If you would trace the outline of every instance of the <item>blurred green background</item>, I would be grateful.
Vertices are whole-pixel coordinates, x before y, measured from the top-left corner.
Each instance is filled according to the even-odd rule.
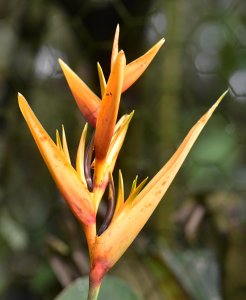
[[[31,0],[0,0],[0,300],[27,300],[52,299],[74,279],[88,273],[88,260],[86,244],[80,227],[61,198],[43,162],[17,106],[16,94],[19,90],[27,99],[48,132],[54,137],[55,129],[65,125],[69,147],[74,158],[84,121],[77,108],[57,61],[59,57],[68,63],[91,88],[99,94],[96,61],[100,62],[106,75],[109,75],[110,52],[116,24],[120,24],[120,47],[125,51],[128,62],[141,55],[164,35],[166,43],[146,72],[122,97],[120,114],[136,110],[116,169],[122,168],[127,191],[136,174],[142,179],[155,174],[175,150],[187,132],[195,122],[229,86],[231,90],[203,132],[167,194],[150,220],[134,243],[110,273],[125,279],[143,299],[181,300],[185,299],[206,300],[246,300],[245,252],[246,248],[245,225],[246,163],[246,2],[242,0],[165,0],[92,0]]]

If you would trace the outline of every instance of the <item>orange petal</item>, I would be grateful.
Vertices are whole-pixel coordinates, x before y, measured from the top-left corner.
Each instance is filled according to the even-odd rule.
[[[147,52],[143,55],[132,62],[126,65],[124,80],[122,89],[122,93],[128,89],[142,74],[149,65],[165,41],[164,38],[157,43]]]
[[[106,156],[113,134],[118,112],[123,80],[124,76],[125,64],[126,62],[124,52],[120,51],[117,57],[112,71],[109,78],[104,95],[102,101],[101,108],[99,112],[96,126],[95,139],[95,153],[96,159],[103,160]]]
[[[132,188],[130,193],[126,201],[126,204],[129,205],[133,205],[133,201],[135,201],[136,197],[142,189],[146,183],[148,179],[148,177],[146,178],[137,186],[137,176],[135,180],[134,180]]]
[[[98,71],[100,86],[101,92],[101,96],[103,97],[106,87],[106,82],[103,71],[99,62],[98,61],[97,66]]]
[[[88,127],[88,123],[86,123],[82,132],[82,133],[80,141],[77,152],[76,161],[76,168],[78,175],[82,182],[83,182],[84,186],[88,186],[87,185],[84,172],[84,160],[85,144],[87,132]]]
[[[60,59],[59,58],[59,63],[63,71],[70,88],[80,110],[86,119],[91,125],[95,127],[98,114],[101,102],[97,95],[93,93],[89,87],[70,69],[66,63],[65,63]]]
[[[118,188],[118,193],[116,203],[115,211],[112,221],[116,218],[119,212],[124,204],[124,185],[123,176],[121,170],[119,170]]]
[[[115,61],[118,54],[118,49],[119,33],[119,23],[116,28],[113,44],[112,50],[111,61],[111,72]]]
[[[130,114],[123,115],[117,123],[115,127],[115,131],[109,148],[106,159],[107,166],[109,166],[109,172],[113,173],[113,169],[120,151],[122,147],[128,128],[130,122],[133,116],[134,112],[133,110]]]
[[[120,120],[117,123],[115,127],[115,131],[105,160],[101,161],[97,161],[97,166],[96,164],[97,172],[97,178],[95,178],[94,187],[93,191],[94,195],[95,207],[98,208],[102,197],[107,186],[108,180],[108,174],[113,172],[116,161],[119,153],[124,141],[128,128],[130,122],[132,118],[134,112],[130,113],[132,114],[122,116]]]
[[[160,201],[167,190],[191,149],[196,140],[209,119],[220,102],[226,93],[225,92],[201,119],[194,125],[185,138],[182,143],[174,154],[164,167],[160,170],[144,189],[139,194],[131,205],[127,205],[130,203],[125,203],[125,206],[118,216],[115,220],[102,235],[97,238],[94,250],[94,261],[105,261],[111,268],[115,263],[119,259],[135,238],[147,221]]]
[[[62,145],[63,151],[69,163],[70,165],[71,163],[71,161],[69,152],[66,138],[65,129],[63,125],[62,126]]]
[[[18,99],[20,108],[23,115],[45,162],[60,191],[73,212],[76,216],[83,224],[87,225],[95,223],[95,213],[92,204],[89,192],[86,189],[80,180],[75,170],[68,161],[63,152],[56,145],[44,129],[29,106],[24,97],[20,94],[18,94]]]

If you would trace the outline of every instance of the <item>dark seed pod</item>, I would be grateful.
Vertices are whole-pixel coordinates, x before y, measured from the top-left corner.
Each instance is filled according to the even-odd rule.
[[[107,212],[106,212],[104,220],[99,230],[98,229],[98,234],[99,236],[107,229],[110,224],[111,220],[112,220],[115,208],[115,190],[113,178],[112,173],[109,173],[109,186],[108,203]]]

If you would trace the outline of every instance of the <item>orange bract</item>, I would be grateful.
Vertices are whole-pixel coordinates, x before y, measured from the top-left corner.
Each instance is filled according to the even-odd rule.
[[[68,204],[81,223],[86,224],[95,223],[95,212],[92,203],[91,196],[79,178],[75,170],[72,166],[65,153],[63,152],[68,150],[66,148],[61,149],[53,142],[36,117],[23,96],[18,93],[19,106],[28,126],[48,168],[58,187]]]
[[[87,121],[94,127],[96,127],[97,118],[100,110],[101,104],[100,98],[95,94],[91,90],[84,82],[83,80],[78,77],[76,73],[73,72],[71,68],[60,59],[59,58],[59,62],[75,100],[81,112],[84,116]],[[162,39],[157,43],[148,51],[143,55],[125,66],[124,74],[124,78],[121,91],[122,93],[128,89],[143,73],[149,65],[165,41],[166,40]],[[115,61],[119,53],[119,44],[118,46],[119,38],[119,26],[117,26],[113,43],[111,59],[111,72],[112,72]],[[102,98],[104,97],[104,93],[106,86],[106,81],[103,74],[103,70],[98,62],[98,69],[101,91]]]
[[[127,65],[126,67],[123,85],[122,90],[122,92],[126,91],[143,73],[149,65],[165,41],[166,40],[162,39],[160,41],[153,46],[150,50],[140,57]]]
[[[97,120],[95,136],[95,151],[96,159],[100,160],[105,158],[112,138],[117,118],[120,100],[125,67],[125,56],[122,50],[117,56],[105,90]]]
[[[120,197],[121,205],[117,216],[109,227],[101,236],[97,237],[94,250],[95,256],[95,260],[101,261],[106,260],[108,265],[113,266],[133,241],[147,221],[162,198],[175,177],[196,140],[209,119],[227,92],[225,92],[208,111],[207,113],[203,115],[197,123],[193,126],[177,150],[171,158],[159,172],[154,177],[148,184],[135,198],[131,203],[126,202],[122,205],[122,196]]]
[[[93,93],[89,87],[70,69],[66,63],[65,63],[60,59],[59,58],[59,62],[62,69],[66,78],[72,93],[81,112],[89,123],[93,125],[95,128],[97,117],[101,102],[97,95]]]

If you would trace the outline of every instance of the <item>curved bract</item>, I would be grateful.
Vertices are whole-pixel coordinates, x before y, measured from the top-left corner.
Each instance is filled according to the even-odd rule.
[[[79,220],[84,224],[88,224],[95,223],[95,214],[90,193],[88,191],[80,179],[76,171],[72,166],[60,144],[56,145],[44,129],[36,117],[23,96],[19,93],[18,97],[20,109],[29,127],[35,141],[45,162],[61,193]]]
[[[157,206],[175,177],[196,140],[209,119],[216,108],[225,95],[225,92],[209,110],[206,114],[203,115],[197,123],[193,126],[177,150],[170,159],[139,194],[135,196],[135,199],[127,199],[121,206],[116,218],[105,232],[101,236],[97,237],[94,251],[95,253],[95,260],[102,261],[106,260],[110,267],[119,259],[135,238],[143,227]]]

